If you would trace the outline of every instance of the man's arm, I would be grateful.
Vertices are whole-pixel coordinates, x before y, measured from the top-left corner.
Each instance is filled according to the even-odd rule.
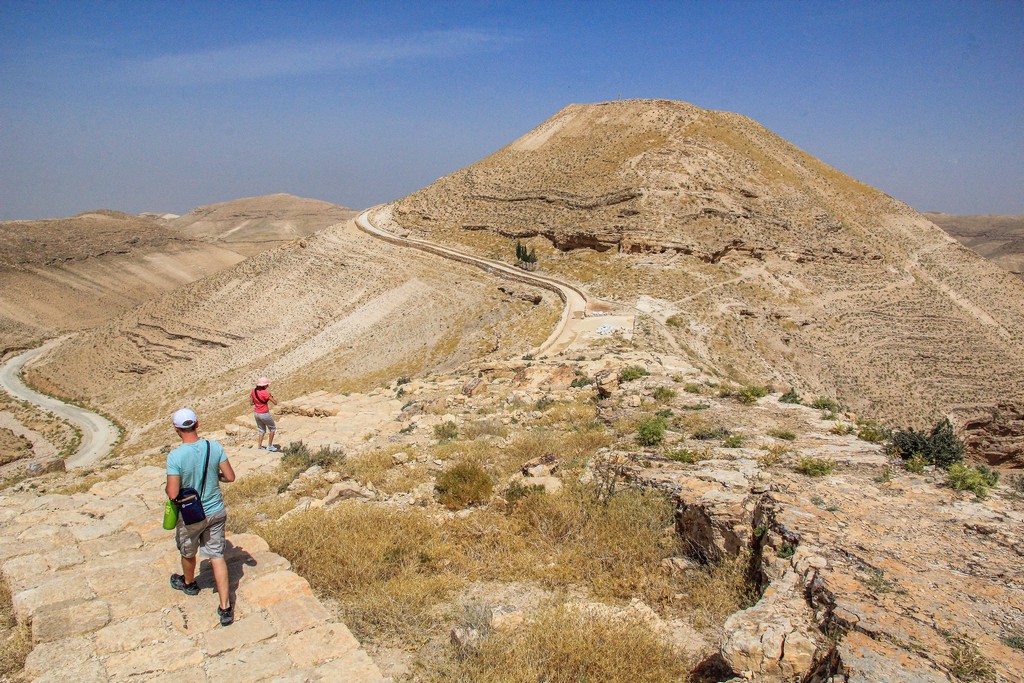
[[[226,459],[219,464],[218,477],[220,481],[229,483],[235,481],[235,474],[229,461]]]
[[[180,475],[172,475],[168,474],[165,490],[169,499],[173,500],[177,498],[179,494],[181,486],[181,479]]]

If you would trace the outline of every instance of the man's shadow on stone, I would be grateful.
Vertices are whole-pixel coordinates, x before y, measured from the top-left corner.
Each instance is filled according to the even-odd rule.
[[[229,576],[229,598],[232,605],[236,603],[235,597],[238,586],[246,572],[246,567],[257,567],[257,561],[244,547],[233,545],[229,539],[225,541],[224,557],[227,563]],[[208,559],[201,559],[195,579],[202,590],[207,588],[217,591],[211,563]]]

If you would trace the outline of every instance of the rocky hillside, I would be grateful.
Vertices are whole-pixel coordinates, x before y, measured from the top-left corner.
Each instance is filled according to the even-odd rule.
[[[1024,278],[1024,215],[960,215],[932,212],[924,212],[924,216],[944,230],[963,244],[1019,277]]]
[[[239,262],[243,257],[236,252],[185,235],[164,225],[158,220],[111,211],[92,211],[68,218],[32,221],[13,221],[0,223],[0,288],[5,293],[0,300],[0,348],[6,351],[52,335],[93,326],[177,286]]]
[[[220,242],[241,253],[251,255],[283,242],[301,238],[325,227],[351,219],[357,212],[349,208],[323,201],[298,197],[287,194],[272,194],[198,207],[184,215],[170,220],[169,226],[195,237]]]
[[[538,250],[540,269],[575,281],[595,295],[640,309],[654,321],[654,332],[664,349],[684,351],[699,366],[734,380],[768,382],[831,395],[859,411],[893,423],[927,423],[959,403],[993,404],[1024,389],[1024,284],[957,243],[908,206],[833,169],[741,115],[704,110],[682,102],[637,100],[569,106],[506,148],[395,203],[392,216],[403,229],[511,261],[513,237]]]
[[[474,268],[446,262],[420,252],[392,246],[365,235],[349,224],[336,226],[246,259],[230,268],[178,288],[69,341],[25,371],[32,384],[100,407],[129,427],[129,448],[152,426],[165,437],[167,415],[182,405],[190,405],[210,416],[245,407],[248,390],[256,377],[270,375],[279,398],[324,387],[371,387],[379,381],[496,352],[522,354],[546,338],[561,312],[553,295],[544,292],[537,305],[497,289],[505,283]]]

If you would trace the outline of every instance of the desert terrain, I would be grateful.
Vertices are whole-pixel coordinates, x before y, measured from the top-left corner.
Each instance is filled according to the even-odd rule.
[[[923,212],[926,218],[940,227],[963,244],[1015,275],[1024,278],[1024,215],[959,215],[935,212]]]
[[[1024,288],[1021,281],[960,245],[908,206],[825,165],[745,117],[678,102],[641,100],[570,106],[505,148],[393,204],[395,225],[417,234],[507,259],[510,238],[536,249],[543,269],[585,287],[590,294],[637,307],[663,325],[660,330],[702,367],[734,381],[774,382],[828,395],[888,423],[912,424],[933,421],[958,404],[992,404],[1024,392]]]
[[[283,194],[230,201],[196,208],[183,216],[150,213],[137,216],[106,210],[85,212],[70,218],[0,222],[0,285],[5,293],[0,302],[0,347],[5,351],[26,346],[61,333],[92,327],[173,288],[236,264],[246,257],[303,236],[355,215],[353,210],[325,202]]]
[[[745,117],[660,99],[569,106],[509,146],[410,195],[363,213],[279,194],[204,207],[179,218],[139,217],[157,252],[178,243],[232,254],[222,265],[93,318],[24,328],[27,336],[78,330],[29,359],[21,376],[33,388],[107,414],[125,433],[108,457],[84,468],[69,468],[83,436],[72,423],[31,403],[0,395],[0,667],[10,681],[218,679],[397,683],[575,681],[800,681],[808,683],[1024,681],[1024,405],[1024,282],[963,246],[908,206],[823,164]],[[213,624],[212,573],[204,568],[197,599],[166,586],[177,557],[160,521],[169,414],[184,404],[198,410],[204,435],[224,443],[241,476],[225,489],[238,622],[224,629]],[[247,391],[261,374],[272,377],[280,453],[257,450]],[[40,278],[61,272],[37,231],[6,256],[36,249]],[[536,272],[516,267],[516,241],[539,255]],[[15,305],[37,305],[24,290]]]

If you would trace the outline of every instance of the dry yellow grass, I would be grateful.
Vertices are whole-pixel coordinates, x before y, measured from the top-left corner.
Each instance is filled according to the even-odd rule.
[[[672,504],[659,494],[624,490],[602,503],[593,492],[576,484],[555,495],[538,493],[526,496],[504,512],[485,508],[466,518],[439,523],[430,511],[387,509],[369,505],[343,504],[330,510],[311,510],[259,528],[274,550],[286,557],[318,590],[338,600],[354,628],[364,633],[417,639],[444,619],[434,608],[469,581],[486,580],[504,581],[525,580],[553,589],[581,586],[594,596],[617,599],[639,597],[652,605],[669,608],[678,583],[661,570],[660,560],[679,553],[677,538],[668,531],[672,523]],[[714,584],[714,590],[722,590],[726,581]]]
[[[7,584],[0,579],[0,680],[7,681],[21,680],[17,673],[22,671],[26,657],[32,648],[32,644],[29,626],[25,623],[17,624],[13,611],[11,594]]]
[[[683,599],[677,604],[689,617],[692,624],[698,628],[707,628],[721,626],[730,615],[755,603],[758,597],[748,581],[748,572],[750,565],[750,557],[745,553],[735,558],[728,559],[685,573],[681,580],[681,592]]]
[[[693,664],[684,654],[658,638],[646,624],[638,621],[591,614],[557,605],[539,612],[523,627],[510,632],[493,633],[483,639],[479,648],[457,654],[447,665],[428,674],[427,680],[434,682],[477,683],[578,683],[582,681],[600,681],[604,683],[659,683],[665,681],[687,682]]]
[[[418,510],[405,511],[353,504],[343,504],[330,510],[312,510],[263,527],[261,531],[273,550],[288,558],[297,572],[309,580],[316,589],[338,600],[345,614],[346,622],[361,634],[394,635],[408,642],[421,639],[440,622],[432,610],[464,582],[455,566],[461,559],[461,552],[449,542],[447,535],[426,512]]]
[[[228,510],[227,528],[230,533],[244,533],[252,530],[268,518],[275,519],[293,507],[295,503],[294,498],[278,496],[279,490],[290,482],[295,475],[285,468],[280,467],[270,472],[254,474],[244,477],[233,483],[224,485],[222,489],[225,505]]]

